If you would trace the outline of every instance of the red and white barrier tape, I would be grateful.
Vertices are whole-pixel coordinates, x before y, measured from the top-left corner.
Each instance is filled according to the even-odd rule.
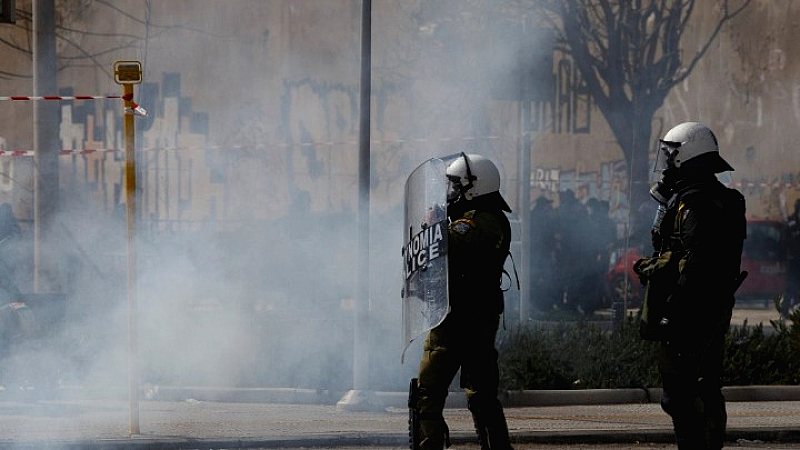
[[[142,152],[163,151],[195,151],[218,150],[246,150],[258,148],[254,146],[204,146],[202,147],[149,147],[136,149]],[[123,153],[124,149],[106,148],[96,148],[94,149],[63,149],[59,150],[59,155],[81,155],[99,153]],[[0,150],[0,156],[35,156],[35,150]],[[267,148],[264,146],[258,146],[261,148]]]
[[[272,148],[295,148],[309,145],[330,147],[344,145],[355,146],[359,142],[354,141],[305,141],[289,143],[279,142],[244,145],[178,147],[148,147],[136,149],[139,151],[204,151],[208,150],[221,151],[231,151],[258,150]],[[377,146],[391,144],[418,143],[439,142],[463,142],[493,140],[502,140],[501,136],[489,136],[483,137],[443,138],[438,139],[416,138],[401,138],[389,140],[371,140],[372,144]],[[123,149],[105,148],[97,148],[95,149],[60,149],[59,154],[66,155],[83,154],[109,152],[123,152]],[[34,155],[34,150],[0,150],[0,156],[30,156]]]
[[[116,149],[74,149],[76,150],[68,149],[63,149],[58,151],[60,155],[75,155],[97,153],[108,152],[112,153],[117,152],[122,152],[122,150]],[[0,156],[35,156],[35,151],[31,150],[0,150]]]
[[[220,150],[235,151],[261,149],[268,148],[264,144],[257,146],[214,146],[192,147],[154,147],[138,148],[137,151],[142,152],[165,151],[197,151]],[[124,149],[106,148],[84,149],[63,149],[59,150],[59,155],[81,155],[97,153],[123,153]],[[35,150],[0,150],[0,157],[5,156],[35,156]],[[275,144],[274,147],[285,147],[289,144]],[[345,142],[344,144],[350,144],[355,145],[355,142],[349,143]],[[298,146],[301,144],[296,144],[293,146]]]
[[[728,186],[739,188],[753,188],[792,189],[800,188],[800,182],[732,182]]]
[[[0,96],[0,101],[39,101],[43,100],[48,101],[64,101],[87,100],[110,99],[120,99],[132,102],[131,103],[131,108],[125,108],[125,113],[143,116],[147,116],[147,111],[131,99],[133,98],[132,94],[126,94],[122,95],[87,95],[65,96]]]
[[[117,95],[78,95],[76,96],[0,96],[0,101],[26,101],[49,100],[67,101],[78,100],[112,99],[124,99],[129,96]]]
[[[257,146],[215,146],[193,147],[150,147],[138,149],[138,151],[144,152],[163,151],[176,151],[237,150],[250,150],[258,148],[267,148],[263,145]],[[739,188],[757,188],[780,189],[800,189],[800,182],[771,182],[746,181],[742,182],[733,182],[728,184],[728,186]],[[59,150],[59,155],[84,155],[98,153],[121,153],[125,150],[120,149],[106,148],[99,148],[95,149],[63,149]],[[35,156],[35,151],[31,150],[0,150],[0,157],[7,156],[26,156],[31,157]],[[561,180],[532,180],[533,183],[551,183],[560,184]],[[319,142],[315,144],[335,144],[327,142]],[[286,146],[289,144],[275,144],[275,146]],[[354,144],[356,143],[343,142],[337,144]],[[295,146],[300,145],[307,145],[305,144],[294,144]]]

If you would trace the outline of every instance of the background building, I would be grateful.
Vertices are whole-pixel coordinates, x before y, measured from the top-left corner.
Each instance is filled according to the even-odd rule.
[[[145,82],[136,88],[137,100],[150,114],[137,120],[143,310],[150,380],[319,387],[329,375],[335,385],[347,384],[357,255],[359,42],[359,0],[119,1],[57,1],[58,94],[120,94],[110,71],[115,60],[141,60]],[[413,368],[398,369],[400,308],[398,304],[403,186],[407,175],[425,159],[462,151],[482,153],[498,162],[504,181],[503,190],[519,221],[524,189],[559,204],[561,191],[571,190],[582,203],[592,198],[607,201],[620,238],[628,231],[631,192],[628,171],[617,142],[571,60],[554,47],[553,34],[527,17],[517,17],[490,1],[448,2],[373,0],[371,195],[371,303],[373,346],[380,351],[374,377],[402,387]],[[727,23],[690,76],[670,93],[652,125],[654,141],[675,123],[699,119],[716,131],[724,157],[737,169],[727,181],[745,192],[749,216],[784,220],[798,195],[800,156],[791,146],[800,136],[800,83],[795,76],[799,50],[793,41],[800,6],[790,1],[752,0],[746,11]],[[59,103],[60,176],[64,266],[63,290],[69,293],[77,316],[119,318],[119,277],[124,275],[123,187],[122,102],[110,99]],[[9,202],[26,230],[33,217],[32,103],[0,101],[0,202]],[[31,95],[30,0],[17,0],[17,24],[0,24],[0,96]],[[692,55],[710,33],[722,2],[698,2],[681,46]],[[113,319],[104,331],[92,333],[98,341],[118,342]],[[272,369],[253,374],[247,365],[273,360]],[[24,264],[17,264],[21,290],[30,288]],[[527,141],[530,145],[530,185],[522,159]],[[530,123],[523,123],[525,101],[531,103]],[[183,349],[178,359],[165,349]]]

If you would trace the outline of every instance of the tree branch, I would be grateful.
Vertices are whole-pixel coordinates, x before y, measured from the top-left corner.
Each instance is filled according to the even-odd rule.
[[[28,74],[20,74],[6,71],[0,70],[0,77],[2,77],[5,79],[15,78],[28,79],[32,78],[32,75]]]
[[[32,51],[19,46],[18,45],[7,40],[2,38],[0,38],[0,43],[1,43],[13,49],[26,54],[31,55],[32,55]]]
[[[750,4],[752,0],[745,0],[743,4],[732,12],[729,12],[728,4],[728,0],[725,0],[724,8],[725,12],[723,16],[718,22],[709,38],[692,59],[686,69],[674,79],[672,85],[678,84],[687,78],[699,61],[705,54],[721,30],[724,24],[735,17],[745,9]]]

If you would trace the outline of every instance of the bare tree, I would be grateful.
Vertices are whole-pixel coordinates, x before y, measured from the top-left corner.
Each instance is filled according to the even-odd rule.
[[[123,9],[109,0],[56,0],[56,27],[58,70],[62,71],[69,68],[87,68],[104,72],[109,79],[113,79],[108,58],[123,50],[142,49],[146,52],[148,40],[155,38],[174,29],[181,28],[192,29],[178,24],[161,25],[151,21],[152,0],[142,0],[141,4],[142,18]],[[14,53],[25,56],[21,58],[6,57],[10,61],[17,61],[18,67],[3,67],[0,71],[0,79],[29,79],[33,76],[27,63],[32,57],[32,8],[30,0],[17,0],[16,24],[11,26],[8,32],[0,36],[0,55],[10,55]],[[114,20],[131,22],[140,26],[142,30],[141,35],[117,32],[108,33],[91,31],[91,21],[95,14],[108,14],[109,9]],[[132,9],[139,12],[136,4]]]
[[[631,197],[631,204],[634,208],[646,201],[647,189],[642,188],[648,181],[648,153],[651,148],[651,134],[653,118],[672,88],[687,78],[721,31],[724,24],[743,11],[753,0],[737,0],[738,6],[731,6],[730,0],[719,0],[718,8],[720,13],[709,33],[693,55],[681,50],[682,39],[697,2],[693,0],[509,0],[519,6],[536,14],[544,13],[544,17],[556,31],[558,49],[571,56],[585,81],[597,106],[606,119],[625,157],[634,188]]]

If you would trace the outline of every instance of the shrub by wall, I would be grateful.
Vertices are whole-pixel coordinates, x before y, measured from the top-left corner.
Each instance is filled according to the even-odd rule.
[[[661,387],[657,367],[658,343],[640,340],[636,318],[631,317],[616,330],[610,329],[607,323],[585,321],[536,324],[506,329],[500,333],[498,343],[499,361],[501,376],[501,389],[516,390]],[[767,331],[761,326],[744,325],[733,327],[726,337],[723,385],[768,385],[772,384],[795,385],[800,384],[800,310],[790,314],[789,322],[775,321]]]

